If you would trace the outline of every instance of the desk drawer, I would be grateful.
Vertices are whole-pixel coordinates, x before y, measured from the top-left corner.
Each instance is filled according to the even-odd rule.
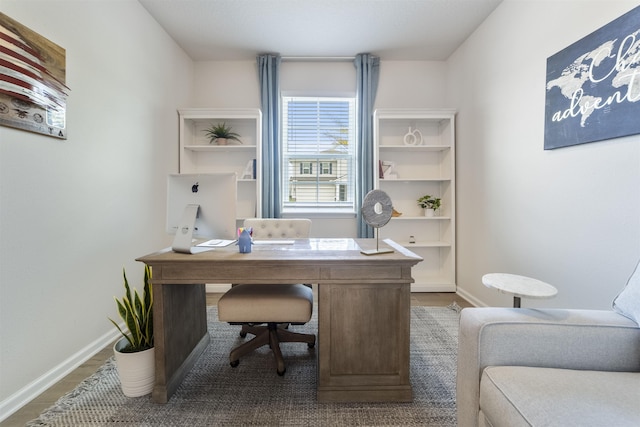
[[[177,283],[182,283],[187,276],[191,283],[315,283],[320,275],[318,267],[286,266],[281,267],[265,266],[237,265],[217,266],[202,264],[195,264],[187,267],[177,266],[165,266],[162,270],[162,281],[169,284],[174,278]]]
[[[322,279],[329,280],[360,280],[358,281],[369,280],[384,281],[385,279],[390,280],[403,279],[403,268],[396,266],[372,266],[355,266],[349,267],[335,266],[331,268],[322,269]]]

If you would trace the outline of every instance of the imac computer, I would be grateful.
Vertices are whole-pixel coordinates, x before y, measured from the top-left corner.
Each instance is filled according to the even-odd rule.
[[[233,241],[236,237],[236,193],[237,189],[235,173],[205,173],[201,174],[172,174],[168,176],[167,193],[167,233],[176,235],[171,248],[176,252],[195,253],[210,250],[215,246],[215,239],[225,242]],[[193,238],[211,239],[211,245],[205,246],[193,246]]]

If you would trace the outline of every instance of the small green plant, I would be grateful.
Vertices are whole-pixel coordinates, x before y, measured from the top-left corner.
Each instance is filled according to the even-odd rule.
[[[123,337],[127,338],[128,344],[121,351],[127,353],[143,351],[154,347],[153,324],[153,297],[152,288],[150,283],[151,275],[151,270],[149,266],[145,266],[143,298],[141,298],[136,289],[134,289],[133,296],[127,279],[125,270],[123,270],[125,293],[121,300],[115,299],[120,317],[124,321],[129,333],[127,334],[113,319],[108,318],[116,327]]]
[[[232,132],[232,128],[227,126],[225,122],[221,124],[219,123],[210,127],[204,130],[211,143],[219,139],[235,140],[242,143],[240,139],[240,135],[234,132]]]
[[[418,204],[421,208],[427,209],[431,209],[436,210],[441,207],[441,199],[430,195],[425,195],[416,200]]]

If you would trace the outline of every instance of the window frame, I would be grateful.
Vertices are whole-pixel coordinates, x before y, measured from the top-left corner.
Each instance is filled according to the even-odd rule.
[[[310,95],[299,94],[295,95],[281,94],[281,117],[280,142],[281,154],[280,158],[281,166],[281,210],[282,216],[293,216],[301,214],[328,217],[354,217],[356,213],[355,189],[358,164],[355,138],[356,134],[356,98],[353,94],[338,96]],[[320,133],[326,128],[320,127],[316,136],[318,140],[318,152],[301,154],[289,149],[288,133],[289,117],[287,116],[289,104],[297,101],[302,102],[348,102],[348,111],[346,139],[347,143],[343,144],[341,139],[334,143],[334,150],[327,150],[323,153],[320,147],[328,142],[321,143],[322,137]],[[320,201],[322,187],[326,190],[328,181],[334,172],[338,178],[346,176],[346,180],[331,181],[335,192],[335,199],[331,201]],[[315,184],[315,201],[298,201],[298,190]],[[291,176],[297,176],[289,171],[299,169],[296,173],[302,173],[304,164],[306,164],[305,170],[310,172],[308,177],[315,176],[314,180],[304,181],[300,180],[292,181]],[[343,152],[335,151],[338,145],[345,145],[349,148]],[[345,175],[340,175],[340,167],[346,168]],[[300,164],[291,166],[292,161]],[[348,200],[339,200],[343,198]]]

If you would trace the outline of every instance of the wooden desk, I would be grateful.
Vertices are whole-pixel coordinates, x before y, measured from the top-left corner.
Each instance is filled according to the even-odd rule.
[[[157,403],[166,403],[209,343],[207,328],[205,283],[318,283],[318,382],[317,397],[319,401],[412,401],[412,391],[409,379],[410,301],[411,268],[423,259],[388,239],[379,245],[394,248],[394,253],[371,256],[362,255],[359,250],[375,248],[375,239],[299,239],[293,245],[255,246],[250,254],[240,254],[236,245],[194,255],[180,254],[167,250],[137,258],[153,268],[155,358],[156,362],[156,381],[152,397]]]

